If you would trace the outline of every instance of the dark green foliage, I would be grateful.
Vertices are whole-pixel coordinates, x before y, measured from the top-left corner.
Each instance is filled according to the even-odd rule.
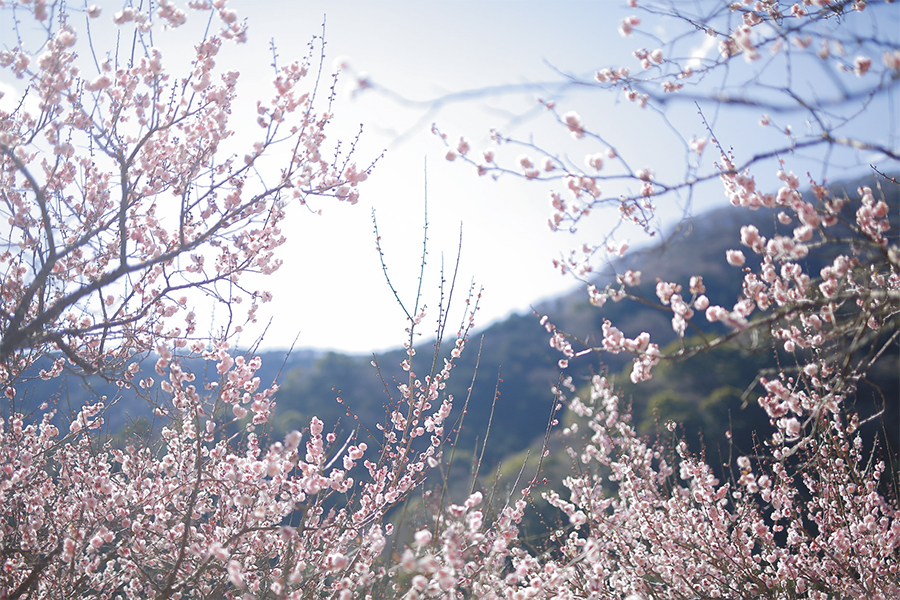
[[[760,351],[752,351],[733,344],[716,348],[684,361],[662,363],[654,368],[654,379],[635,385],[622,376],[622,394],[633,401],[638,434],[653,437],[670,420],[678,425],[679,431],[694,452],[705,451],[713,463],[728,459],[730,450],[728,431],[739,453],[747,454],[753,451],[753,431],[767,431],[768,418],[757,405],[758,390],[749,388],[760,371],[775,366],[773,354]],[[681,345],[675,342],[663,351],[671,352]],[[699,340],[688,340],[689,345]]]

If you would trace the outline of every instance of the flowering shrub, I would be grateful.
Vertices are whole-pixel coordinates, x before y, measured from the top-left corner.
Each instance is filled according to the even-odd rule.
[[[771,422],[754,449],[721,468],[690,452],[682,440],[653,444],[637,435],[610,379],[597,375],[580,391],[569,377],[553,394],[577,418],[543,440],[564,440],[573,468],[560,487],[541,490],[537,476],[497,504],[481,489],[453,499],[448,489],[406,539],[390,513],[422,485],[429,470],[445,465],[453,400],[444,387],[468,338],[477,302],[471,302],[446,359],[440,354],[448,315],[442,305],[436,347],[422,372],[414,344],[425,311],[411,310],[400,394],[367,438],[338,433],[316,417],[281,440],[267,440],[258,432],[274,412],[277,385],[262,385],[259,358],[237,354],[229,345],[237,320],[216,340],[198,335],[186,294],[200,292],[233,305],[247,297],[249,320],[269,294],[242,287],[241,274],[277,270],[278,225],[289,201],[325,195],[353,203],[367,170],[324,154],[329,112],[316,112],[313,90],[300,91],[312,57],[277,70],[273,100],[258,103],[259,140],[244,157],[223,157],[237,73],[217,71],[215,58],[223,42],[244,40],[246,30],[224,0],[188,4],[222,26],[197,44],[189,73],[174,80],[149,37],[156,18],[172,29],[186,24],[188,13],[165,0],[151,14],[129,6],[111,17],[134,40],[135,57],[109,57],[89,79],[76,67],[78,35],[63,4],[21,0],[5,8],[34,21],[47,36],[0,51],[0,67],[31,84],[18,109],[0,113],[0,186],[8,213],[0,319],[0,375],[9,404],[0,422],[0,598],[504,598],[893,598],[900,595],[900,508],[897,497],[881,494],[889,467],[867,452],[851,403],[859,382],[900,337],[900,250],[890,210],[875,185],[843,196],[809,175],[813,198],[804,197],[786,159],[796,149],[866,151],[896,161],[895,150],[876,141],[837,136],[829,122],[853,123],[858,107],[897,87],[898,45],[860,27],[851,11],[866,11],[866,2],[709,2],[699,15],[652,5],[647,14],[687,28],[667,46],[634,51],[641,75],[621,66],[597,70],[595,84],[643,107],[662,109],[692,82],[726,71],[737,76],[697,103],[738,102],[729,92],[764,82],[768,69],[793,52],[859,79],[843,108],[806,97],[789,84],[782,95],[804,111],[813,133],[796,135],[785,125],[786,146],[741,162],[714,136],[690,139],[683,181],[665,182],[662,168],[634,168],[577,114],[546,105],[577,142],[591,144],[583,170],[547,151],[539,160],[522,154],[509,169],[492,147],[476,161],[465,138],[450,147],[446,157],[471,162],[479,172],[516,173],[529,180],[560,179],[565,191],[551,192],[551,228],[572,229],[602,203],[617,203],[622,217],[647,227],[659,197],[719,179],[731,204],[748,209],[776,208],[782,230],[767,239],[749,225],[722,260],[743,272],[743,291],[735,303],[709,297],[700,273],[686,281],[657,281],[656,297],[680,340],[692,327],[702,340],[666,355],[648,332],[625,332],[607,320],[597,345],[576,338],[542,318],[563,370],[587,352],[632,354],[632,382],[647,381],[660,361],[690,356],[752,333],[790,360],[777,374],[760,377],[758,403]],[[67,367],[159,393],[154,412],[162,422],[157,443],[118,445],[98,433],[110,401],[105,396],[80,407],[63,431],[49,402],[25,415],[16,386],[39,358],[54,359],[40,377],[53,380]],[[519,526],[538,492],[564,519],[541,548],[523,543]],[[641,300],[642,273],[630,269],[605,288],[587,287],[591,304]],[[558,264],[586,279],[595,253],[622,254],[625,242],[608,240]],[[677,45],[694,34],[719,40],[719,57],[680,58]],[[255,178],[254,166],[277,154],[276,146],[288,149],[275,186]],[[751,173],[776,160],[777,193],[763,192]],[[158,355],[154,377],[135,380],[136,362],[149,350]],[[745,106],[785,109],[763,91],[740,98]],[[216,375],[204,380],[185,366],[187,356],[199,355]],[[600,186],[618,178],[632,183],[631,193],[605,196]],[[640,34],[643,20],[632,15],[618,25],[622,36]],[[811,252],[829,257],[825,268],[809,271]],[[699,159],[711,147],[717,155],[712,165]],[[899,184],[876,169],[881,186]],[[87,7],[89,19],[105,18],[97,7]],[[500,147],[518,142],[496,133]],[[764,49],[779,59],[761,62]]]

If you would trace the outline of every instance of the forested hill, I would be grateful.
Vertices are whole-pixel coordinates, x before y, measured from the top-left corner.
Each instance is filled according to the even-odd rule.
[[[676,341],[668,312],[659,310],[654,290],[657,278],[688,286],[689,277],[702,274],[711,303],[731,307],[740,290],[741,270],[725,263],[725,250],[740,248],[740,226],[753,222],[763,236],[790,232],[790,226],[778,225],[775,210],[752,211],[727,207],[686,220],[659,246],[630,254],[609,266],[596,282],[599,288],[627,269],[642,271],[641,293],[650,303],[608,302],[601,308],[592,307],[583,288],[536,305],[536,313],[545,314],[563,331],[597,343],[603,319],[610,319],[629,337],[647,330],[661,347]],[[559,382],[558,353],[548,345],[549,336],[535,314],[514,314],[475,333],[453,372],[446,391],[454,395],[456,417],[472,386],[457,452],[468,457],[485,436],[496,388],[498,392],[486,455],[487,465],[522,449],[544,433],[553,401],[552,387]],[[397,383],[404,380],[399,365],[406,353],[399,350],[368,357],[300,350],[285,358],[285,352],[262,352],[263,370],[259,375],[264,383],[278,378],[277,410],[268,428],[277,437],[293,429],[304,429],[314,414],[327,423],[341,422],[339,428],[348,431],[361,424],[376,433],[373,425],[386,420],[386,408],[397,396]],[[738,433],[737,438],[748,444],[750,430],[758,426],[761,411],[752,406],[741,410],[739,398],[761,368],[773,363],[776,357],[734,347],[681,364],[659,365],[653,380],[636,387],[619,377],[636,411],[635,417],[642,432],[652,435],[657,419],[671,418],[679,422],[688,438],[698,443],[700,430],[711,445],[722,443],[723,422]],[[875,393],[867,390],[861,414],[873,414],[881,396],[887,400],[885,423],[896,450],[900,369],[896,343],[876,368]],[[56,399],[64,413],[92,395],[117,396],[117,389],[70,377],[61,390],[58,381],[36,383],[24,392],[33,407],[48,398]],[[574,359],[564,373],[572,376],[578,385],[600,370],[627,374],[630,360],[622,355],[592,356]],[[124,390],[117,406],[106,415],[112,433],[149,415],[147,404]],[[419,347],[414,370],[424,372],[433,352],[426,342]],[[807,261],[810,272],[815,274],[831,257],[812,253]],[[895,219],[899,203],[896,185],[885,189]],[[858,182],[846,186],[853,197]],[[747,250],[748,265],[756,257]],[[374,358],[381,371],[371,366]]]

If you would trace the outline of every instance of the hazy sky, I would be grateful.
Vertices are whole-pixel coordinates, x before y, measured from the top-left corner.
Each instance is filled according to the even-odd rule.
[[[465,134],[476,152],[490,145],[489,132],[493,126],[517,134],[543,128],[554,142],[570,143],[569,134],[529,116],[539,116],[538,91],[492,94],[429,111],[429,105],[404,105],[372,92],[351,97],[358,76],[367,74],[377,84],[411,101],[426,101],[453,92],[497,86],[560,81],[558,70],[589,76],[598,65],[628,60],[628,52],[614,28],[623,14],[615,2],[233,2],[250,23],[250,41],[239,49],[244,86],[267,86],[271,77],[269,41],[275,39],[279,62],[302,55],[311,36],[320,33],[324,19],[328,69],[341,62],[348,66],[338,87],[333,134],[348,140],[363,125],[363,137],[356,154],[360,161],[372,160],[386,151],[361,189],[361,201],[353,208],[322,200],[322,217],[296,210],[285,229],[289,240],[283,249],[284,266],[267,284],[275,293],[275,302],[265,307],[274,320],[264,345],[283,348],[299,333],[298,345],[362,352],[397,346],[404,341],[405,318],[384,279],[375,247],[371,211],[375,209],[391,280],[406,303],[413,304],[422,249],[426,159],[427,163],[429,240],[423,295],[430,314],[436,317],[441,260],[452,273],[462,232],[457,301],[472,281],[485,288],[477,323],[485,325],[514,311],[526,311],[538,300],[572,289],[578,283],[554,270],[551,260],[584,240],[550,232],[546,224],[550,212],[547,189],[520,181],[480,179],[470,166],[444,160],[445,148],[430,131],[432,121],[454,139]],[[616,220],[592,223],[599,235]],[[572,20],[580,26],[596,24],[577,35]]]
[[[362,188],[361,203],[351,208],[323,202],[323,217],[300,214],[293,220],[273,306],[276,335],[267,335],[267,345],[284,345],[299,331],[299,344],[358,352],[397,346],[404,340],[405,317],[385,282],[374,247],[370,209],[375,209],[391,278],[405,302],[413,303],[422,245],[425,163],[427,159],[429,238],[424,300],[436,317],[441,259],[449,271],[455,263],[461,226],[462,242],[457,301],[473,279],[484,291],[478,323],[484,325],[513,311],[523,311],[539,299],[571,289],[577,282],[554,271],[550,260],[574,245],[572,237],[552,233],[545,223],[550,214],[546,190],[514,180],[494,182],[459,162],[447,163],[443,146],[429,131],[432,121],[454,138],[465,134],[476,151],[488,146],[491,126],[518,134],[540,125],[530,118],[514,129],[506,126],[516,117],[539,112],[536,91],[487,97],[449,105],[437,112],[396,103],[372,92],[349,98],[358,74],[368,74],[372,81],[406,99],[426,101],[453,92],[500,85],[560,81],[554,68],[588,75],[599,61],[625,60],[626,56],[610,57],[619,44],[614,2],[425,2],[260,2],[235,4],[251,21],[250,53],[268,61],[267,44],[274,37],[280,58],[302,51],[311,35],[319,32],[324,17],[329,65],[346,61],[349,68],[340,85],[334,120],[348,136],[362,123],[365,131],[358,152],[360,160],[387,152]]]
[[[363,133],[355,155],[364,165],[385,153],[362,188],[360,202],[352,207],[325,199],[314,204],[324,212],[320,217],[295,206],[284,228],[289,241],[280,249],[284,267],[261,284],[276,295],[261,313],[261,321],[272,320],[263,347],[287,348],[299,334],[298,346],[363,353],[398,346],[404,341],[405,318],[384,279],[375,246],[371,213],[375,209],[390,276],[402,299],[413,304],[422,249],[424,201],[424,165],[427,159],[429,242],[423,294],[431,316],[436,316],[441,260],[451,273],[463,228],[458,290],[465,290],[472,279],[485,289],[478,324],[483,325],[578,285],[552,268],[551,259],[582,243],[601,240],[617,221],[614,211],[595,214],[575,237],[550,231],[546,224],[550,211],[546,187],[511,178],[479,178],[471,166],[444,160],[445,148],[430,131],[432,121],[455,140],[465,134],[476,152],[489,145],[491,127],[525,138],[532,132],[535,142],[576,158],[602,149],[571,137],[540,114],[536,99],[553,97],[564,72],[588,78],[599,67],[637,64],[630,51],[648,42],[633,38],[624,41],[615,30],[620,20],[631,12],[622,0],[532,2],[519,0],[439,1],[311,1],[243,0],[228,3],[249,21],[249,40],[244,46],[225,47],[218,61],[241,71],[240,103],[233,120],[241,140],[241,122],[255,128],[255,100],[273,79],[271,41],[275,43],[279,65],[302,56],[312,36],[321,34],[325,22],[326,70],[341,62],[348,66],[338,84],[331,140],[352,140],[362,123]],[[571,90],[557,99],[561,110],[576,109],[590,128],[615,141],[637,167],[642,158],[656,169],[681,169],[685,154],[677,142],[655,128],[647,114],[607,93]],[[716,120],[716,133],[730,144],[767,143],[755,124],[759,115],[746,114]],[[157,37],[168,59],[196,41],[197,29],[184,28]],[[102,2],[104,14],[94,27],[96,47],[115,43],[109,18],[122,2]],[[704,135],[702,123],[692,106],[670,113],[683,135]],[[435,108],[429,101],[456,92],[508,85],[507,93],[486,94]],[[725,202],[720,185],[702,187],[691,208],[694,213]],[[373,91],[352,96],[356,78],[364,72],[379,86],[411,102],[403,103]],[[660,208],[661,221],[672,223],[685,207],[672,197]],[[616,234],[636,245],[647,241],[640,232],[624,230]],[[251,331],[241,342],[247,345],[259,331]],[[522,90],[523,84],[548,84]],[[652,31],[665,39],[664,29]]]

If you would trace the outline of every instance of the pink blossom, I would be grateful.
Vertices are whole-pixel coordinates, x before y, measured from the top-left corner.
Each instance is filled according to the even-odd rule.
[[[605,293],[599,292],[595,286],[592,285],[588,287],[589,300],[591,304],[598,307],[602,307],[605,303],[609,296]]]
[[[332,571],[338,571],[346,568],[349,563],[349,559],[342,553],[333,553],[326,557],[326,567]]]
[[[726,258],[729,265],[734,266],[743,266],[745,263],[745,258],[742,252],[738,250],[728,250],[726,253]]]
[[[623,282],[630,287],[636,287],[640,285],[641,281],[641,271],[635,271],[628,269],[623,278]]]
[[[701,294],[705,292],[706,288],[703,282],[703,278],[699,276],[692,276],[689,281],[689,291],[693,294]]]
[[[708,142],[708,139],[704,137],[700,138],[692,138],[689,144],[690,150],[697,154],[702,154],[705,147]]]
[[[632,34],[633,28],[641,23],[640,19],[635,16],[629,16],[622,20],[618,28],[619,33],[624,37],[628,37]]]
[[[319,418],[314,416],[310,421],[310,434],[313,436],[320,436],[324,428],[324,424]]]
[[[242,568],[239,562],[231,559],[227,564],[227,572],[229,579],[233,585],[239,588],[245,587],[242,575]]]
[[[578,138],[582,138],[585,134],[585,130],[579,115],[573,111],[569,111],[563,117],[563,119],[568,128],[572,133],[573,137]]]
[[[656,286],[656,293],[662,304],[668,305],[673,294],[680,293],[682,288],[681,286],[674,283],[666,282],[659,280]]]
[[[604,157],[603,153],[597,153],[585,156],[585,161],[586,165],[598,171],[602,169]]]
[[[889,70],[896,71],[900,71],[900,50],[895,50],[891,51],[889,50],[884,52],[882,57],[882,61],[885,67]]]
[[[125,7],[122,11],[115,13],[113,21],[117,24],[122,24],[134,20],[135,16],[135,11],[132,7]]]
[[[705,314],[707,321],[712,322],[722,321],[726,319],[729,313],[722,307],[713,305],[708,307],[705,312]]]
[[[432,535],[430,531],[426,529],[424,529],[415,533],[414,538],[417,545],[422,546],[426,546],[430,544],[432,540]]]

